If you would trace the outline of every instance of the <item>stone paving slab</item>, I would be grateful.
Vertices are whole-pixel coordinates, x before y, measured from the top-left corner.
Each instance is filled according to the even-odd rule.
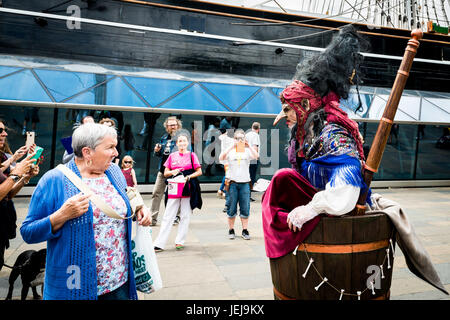
[[[157,257],[163,280],[164,288],[152,294],[139,294],[140,299],[151,300],[273,300],[273,295],[269,263],[265,253],[263,233],[261,225],[261,194],[253,194],[257,201],[251,203],[251,213],[249,223],[249,229],[252,239],[247,241],[240,238],[241,228],[239,218],[236,219],[236,240],[227,239],[227,216],[222,211],[225,201],[217,198],[214,193],[204,193],[203,198],[204,202],[202,211],[196,210],[191,217],[190,227],[184,251],[175,251],[174,244],[176,225],[172,230],[165,251],[158,253]],[[373,191],[399,203],[410,219],[421,241],[428,251],[445,287],[450,291],[450,188],[398,188],[394,189],[377,189]],[[391,288],[391,300],[431,300],[450,299],[449,297],[417,277],[408,270],[402,251],[397,249],[395,255],[393,278]],[[6,263],[13,264],[16,258],[23,250],[45,248],[45,243],[30,245],[23,242],[18,231],[18,236],[11,242],[11,246],[5,253]],[[30,197],[16,199],[15,203],[18,216],[18,229],[25,216]],[[0,272],[0,300],[7,296],[8,278],[10,270],[4,267]],[[21,284],[19,278],[15,284],[14,298],[19,300]],[[159,232],[159,225],[153,228],[153,240]],[[144,195],[144,199],[149,206],[151,202],[150,195]]]

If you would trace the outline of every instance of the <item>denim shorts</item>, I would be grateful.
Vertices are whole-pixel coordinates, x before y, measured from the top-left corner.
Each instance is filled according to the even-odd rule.
[[[237,205],[239,202],[240,217],[245,219],[249,217],[250,209],[250,183],[231,183],[229,189],[228,195],[229,197],[228,201],[229,206],[227,212],[228,217],[231,218],[235,217],[237,214]]]

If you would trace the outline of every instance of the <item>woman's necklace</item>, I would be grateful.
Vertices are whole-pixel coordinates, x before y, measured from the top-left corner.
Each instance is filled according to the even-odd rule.
[[[237,146],[236,149],[236,153],[238,161],[238,164],[239,166],[242,158],[241,157],[241,153],[237,151]]]

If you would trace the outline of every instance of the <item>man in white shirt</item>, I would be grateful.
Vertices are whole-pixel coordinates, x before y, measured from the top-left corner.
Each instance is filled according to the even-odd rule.
[[[249,167],[251,159],[256,159],[258,155],[256,151],[245,139],[245,132],[241,129],[237,129],[234,134],[234,143],[220,154],[219,160],[228,162],[228,167],[227,176],[230,180],[229,192],[229,206],[227,211],[229,231],[229,239],[235,239],[234,224],[237,213],[237,205],[239,202],[240,213],[240,217],[242,225],[242,236],[245,240],[249,240],[250,236],[247,229],[250,210],[250,180]],[[241,146],[245,146],[245,148],[240,148]]]
[[[255,121],[252,125],[251,131],[246,133],[245,137],[249,144],[249,145],[253,147],[258,154],[258,158],[254,160],[253,159],[250,164],[249,171],[251,180],[251,184],[250,186],[252,191],[254,185],[256,181],[256,175],[259,164],[259,159],[258,161],[259,155],[260,139],[259,135],[260,127],[260,123]],[[250,197],[250,201],[256,201],[251,197]]]

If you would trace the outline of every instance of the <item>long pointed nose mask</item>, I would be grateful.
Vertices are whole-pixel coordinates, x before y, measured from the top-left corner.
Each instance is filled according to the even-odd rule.
[[[287,116],[285,112],[283,111],[285,110],[281,110],[280,112],[275,119],[273,123],[273,126],[276,126],[278,122],[284,118],[288,117]]]

